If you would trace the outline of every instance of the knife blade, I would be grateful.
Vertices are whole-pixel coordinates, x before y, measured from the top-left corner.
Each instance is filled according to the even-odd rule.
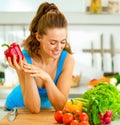
[[[10,109],[5,106],[1,108],[0,109],[0,120],[4,118],[12,109]]]
[[[0,109],[0,120],[2,120],[10,111],[4,109]]]
[[[14,108],[12,112],[10,114],[8,118],[8,119],[10,122],[15,120],[16,117],[18,112],[17,109],[18,108]]]

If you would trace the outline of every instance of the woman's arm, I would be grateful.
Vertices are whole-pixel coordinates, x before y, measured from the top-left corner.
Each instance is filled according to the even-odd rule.
[[[30,111],[34,113],[38,113],[40,110],[40,99],[36,83],[34,78],[29,75],[31,74],[24,72],[23,68],[23,64],[26,63],[27,63],[25,59],[23,61],[20,56],[20,61],[21,62],[17,63],[15,58],[14,56],[13,65],[10,58],[8,58],[8,62],[11,67],[15,69],[18,76],[18,77],[22,91],[23,95],[24,102],[26,106]]]
[[[63,108],[68,98],[69,93],[71,85],[72,76],[74,65],[74,60],[72,55],[68,54],[68,55],[64,63],[63,69],[61,74],[58,80],[57,85],[57,86],[54,84],[52,80],[48,79],[45,84],[45,86],[47,90],[48,96],[52,105],[53,105],[56,110],[64,109]]]
[[[63,69],[61,74],[58,80],[57,85],[57,87],[54,82],[48,73],[43,70],[39,68],[39,69],[33,65],[30,66],[30,65],[25,64],[26,69],[27,68],[26,72],[29,72],[30,74],[30,76],[40,78],[42,80],[47,91],[48,97],[51,103],[56,110],[59,110],[63,108],[64,106],[66,101],[67,101],[71,85],[72,76],[74,64],[74,60],[72,55],[68,54],[68,55],[64,63]]]

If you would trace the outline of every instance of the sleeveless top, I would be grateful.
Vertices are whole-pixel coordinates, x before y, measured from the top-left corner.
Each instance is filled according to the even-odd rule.
[[[23,97],[20,85],[17,85],[7,97],[6,99],[5,106],[9,109],[13,109],[15,107],[25,107],[23,99]],[[46,93],[46,88],[41,88],[38,86],[37,85],[38,90],[41,100],[41,108],[51,108],[52,106],[48,98],[47,91]],[[62,70],[64,63],[65,60],[68,53],[67,51],[63,50],[60,56],[60,59],[59,60],[57,69],[56,74],[54,81],[55,85],[56,84],[59,77],[62,71]],[[31,58],[26,50],[24,50],[26,49],[22,50],[22,52],[24,55],[24,56],[29,64],[32,64],[32,62]]]

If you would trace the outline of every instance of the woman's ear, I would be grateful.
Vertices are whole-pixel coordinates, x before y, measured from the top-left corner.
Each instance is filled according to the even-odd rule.
[[[37,40],[40,42],[41,38],[40,34],[37,32],[35,34]]]

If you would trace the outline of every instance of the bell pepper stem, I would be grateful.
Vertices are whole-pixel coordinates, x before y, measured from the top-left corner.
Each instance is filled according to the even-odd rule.
[[[1,45],[2,47],[6,46],[7,48],[11,47],[7,44],[3,44]]]

